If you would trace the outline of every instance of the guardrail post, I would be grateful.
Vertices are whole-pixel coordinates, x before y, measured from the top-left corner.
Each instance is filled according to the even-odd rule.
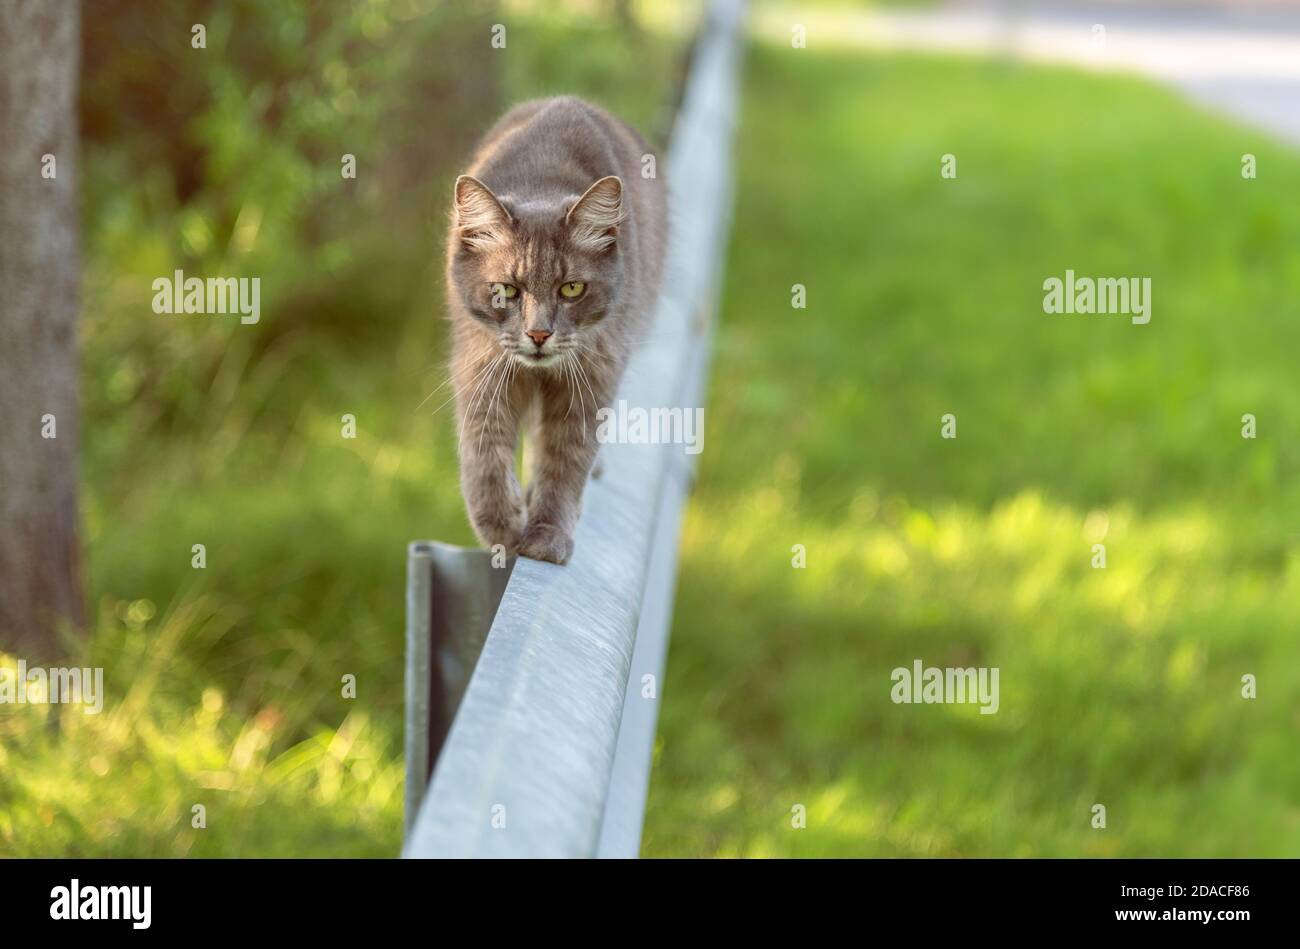
[[[478,658],[510,574],[515,558],[496,568],[489,550],[461,548],[436,542],[420,541],[409,544],[407,578],[405,745],[405,832],[409,835],[435,763]]]

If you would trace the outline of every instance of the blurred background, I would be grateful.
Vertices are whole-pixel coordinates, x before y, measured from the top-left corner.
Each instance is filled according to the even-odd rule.
[[[1300,401],[1295,396],[1300,337],[1300,175],[1290,43],[1300,44],[1300,10],[1288,3],[784,3],[755,1],[743,92],[734,223],[697,490],[689,511],[643,848],[648,856],[1276,856],[1300,854]],[[0,707],[0,856],[386,856],[400,848],[404,555],[410,538],[469,543],[446,396],[441,261],[449,189],[473,141],[511,101],[566,91],[593,98],[664,142],[699,3],[622,0],[139,3],[102,0],[84,7],[82,57],[82,497],[91,631],[73,662],[106,668],[105,713],[46,706]],[[261,322],[153,314],[151,282],[174,272],[262,277]],[[1065,272],[1153,278],[1152,322],[1042,313],[1042,282]],[[1001,708],[892,705],[890,671],[920,658],[928,665],[1000,667]],[[938,437],[943,414],[958,416],[958,439]],[[207,50],[190,48],[191,24],[207,25]],[[507,25],[506,49],[489,47],[491,24]],[[1241,698],[1241,675],[1258,677],[1259,698]],[[358,438],[340,439],[342,414],[356,415]],[[191,569],[192,544],[206,544],[207,569]],[[339,176],[341,155],[356,155],[356,180]],[[1107,829],[1090,827],[1093,804],[1107,805]],[[791,285],[807,287],[807,308],[791,309]],[[1258,438],[1241,438],[1244,413],[1258,418]],[[1107,545],[1107,568],[1091,568],[1095,543]],[[806,546],[807,568],[791,568],[792,545]],[[191,827],[192,805],[206,806],[207,828]],[[807,828],[790,827],[794,805],[807,807]]]

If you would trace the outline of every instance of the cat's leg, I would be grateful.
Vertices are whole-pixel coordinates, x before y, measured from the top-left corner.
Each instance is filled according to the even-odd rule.
[[[523,436],[523,464],[526,480],[524,492],[525,509],[531,509],[537,478],[538,458],[537,447],[540,442],[541,412],[540,399],[534,401],[521,416],[520,425]]]
[[[481,543],[490,548],[500,544],[510,553],[515,553],[526,521],[526,504],[515,470],[515,453],[518,440],[519,418],[510,376],[498,381],[487,380],[477,395],[468,396],[468,405],[462,407],[460,423],[460,476],[462,491],[472,525]]]
[[[595,410],[589,394],[584,407],[589,418],[579,411],[569,411],[564,400],[556,399],[543,405],[538,423],[532,430],[534,459],[530,481],[527,525],[519,542],[519,553],[528,557],[560,564],[566,563],[573,551],[573,539],[581,509],[582,494],[597,455]],[[594,394],[600,404],[605,404],[598,389]]]

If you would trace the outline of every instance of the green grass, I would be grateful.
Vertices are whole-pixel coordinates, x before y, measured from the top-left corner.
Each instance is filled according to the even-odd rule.
[[[643,849],[650,855],[1113,856],[1300,855],[1300,662],[1300,437],[1295,358],[1300,349],[1300,159],[1259,135],[1197,112],[1170,93],[1137,81],[983,62],[770,48],[755,49],[748,64],[736,210],[700,481],[686,521],[678,598]],[[1153,320],[1143,327],[1122,317],[1045,315],[1042,282],[1070,268],[1081,274],[1153,278]],[[1001,711],[982,717],[973,706],[892,705],[890,671],[920,658],[928,665],[1000,667]],[[1242,153],[1259,156],[1259,180],[1240,178]],[[1258,676],[1259,698],[1242,699],[1240,677]],[[944,413],[958,416],[958,438],[939,437]],[[1241,438],[1242,414],[1258,417],[1259,438]],[[1090,828],[1092,804],[1107,806],[1107,829]],[[1091,569],[1092,544],[1106,544],[1108,567]],[[807,285],[807,309],[790,308],[794,283]],[[940,178],[940,158],[957,156],[958,178]],[[791,568],[793,544],[806,545],[807,568]],[[807,828],[792,828],[792,807],[806,807]]]

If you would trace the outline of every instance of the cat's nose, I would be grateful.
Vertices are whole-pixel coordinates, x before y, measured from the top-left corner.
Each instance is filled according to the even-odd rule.
[[[552,335],[550,331],[544,330],[527,330],[526,334],[534,343],[538,348],[542,347],[547,339]]]

